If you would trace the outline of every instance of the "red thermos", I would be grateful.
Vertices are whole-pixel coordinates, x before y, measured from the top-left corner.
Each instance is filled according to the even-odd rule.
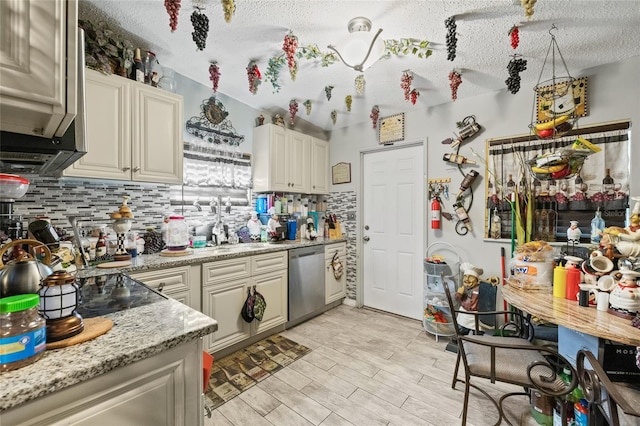
[[[577,295],[579,292],[580,274],[581,276],[580,270],[574,266],[570,266],[567,268],[566,285],[566,299],[573,301],[578,301]]]

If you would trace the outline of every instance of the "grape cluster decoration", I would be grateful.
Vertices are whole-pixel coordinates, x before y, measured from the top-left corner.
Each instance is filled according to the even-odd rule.
[[[177,29],[178,21],[178,16],[181,5],[181,0],[164,0],[164,6],[168,14],[170,19],[169,23],[172,33]]]
[[[401,79],[401,83],[400,87],[402,88],[404,93],[404,97],[407,102],[410,98],[411,86],[413,79],[413,75],[410,73],[405,71],[402,76]]]
[[[514,25],[509,31],[508,35],[510,36],[510,43],[512,48],[516,50],[519,45],[519,30],[517,25]]]
[[[227,23],[230,23],[232,17],[235,12],[236,8],[235,1],[233,0],[221,0],[224,12],[224,18]]]
[[[218,88],[220,77],[221,74],[219,70],[219,66],[215,62],[210,65],[209,69],[210,79],[213,83],[213,92],[216,93]]]
[[[359,96],[363,94],[366,81],[365,80],[364,75],[360,74],[362,75],[358,75],[355,79],[355,86],[356,92]]]
[[[376,130],[378,121],[380,110],[378,105],[374,105],[371,110],[370,117],[372,121],[372,126],[374,130],[375,128]]]
[[[520,90],[520,86],[521,78],[519,74],[526,69],[527,65],[527,61],[515,55],[508,64],[507,68],[509,75],[505,82],[509,91],[513,94],[515,94]]]
[[[448,77],[449,79],[451,91],[451,97],[454,102],[457,98],[457,91],[460,84],[462,84],[462,79],[460,74],[454,70],[450,72]]]
[[[410,95],[410,100],[413,106],[416,102],[420,94],[420,92],[415,89],[412,89],[409,95]]]
[[[307,116],[310,115],[312,107],[312,102],[308,99],[302,104],[304,105],[306,110],[306,114]]]
[[[298,111],[299,106],[297,100],[293,99],[289,102],[289,106],[290,120],[291,125],[294,125],[295,118]]]
[[[447,53],[447,60],[452,61],[456,58],[456,54],[457,39],[456,32],[457,27],[454,16],[450,16],[444,22],[447,29],[446,39]]]
[[[201,51],[205,49],[206,45],[206,41],[209,29],[209,18],[203,13],[197,7],[191,15],[191,22],[193,27],[192,38],[196,45],[197,49]]]
[[[351,95],[347,95],[345,98],[345,102],[348,113],[349,112],[351,111],[352,100],[352,96]]]
[[[327,100],[330,101],[332,95],[332,91],[334,87],[335,86],[328,85],[327,87],[326,85],[324,89]]]
[[[536,0],[521,0],[521,4],[524,9],[526,18],[530,18],[533,16],[534,12],[534,6],[536,2]]]
[[[337,112],[336,110],[332,110],[330,114],[331,119],[334,125],[336,124],[337,118]]]
[[[287,64],[289,69],[292,80],[295,80],[297,74],[298,66],[295,55],[296,55],[296,50],[298,46],[298,39],[291,31],[285,35],[282,48],[285,54],[287,60]]]
[[[261,82],[261,75],[257,65],[254,61],[251,61],[246,69],[248,78],[249,86],[249,90],[252,94],[256,94],[259,86]]]

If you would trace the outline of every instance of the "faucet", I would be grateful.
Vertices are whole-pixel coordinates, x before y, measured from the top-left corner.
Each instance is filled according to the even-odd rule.
[[[225,234],[224,226],[222,220],[221,197],[217,196],[215,200],[212,198],[210,205],[213,212],[216,213],[216,218],[214,226],[212,230],[212,240],[215,245],[219,245],[225,242],[227,238]]]

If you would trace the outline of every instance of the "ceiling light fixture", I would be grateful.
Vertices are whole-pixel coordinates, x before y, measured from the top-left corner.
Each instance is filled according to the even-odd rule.
[[[357,17],[350,20],[348,24],[348,30],[350,34],[343,42],[341,47],[343,51],[342,55],[333,44],[327,47],[336,53],[345,65],[359,72],[362,72],[376,62],[383,56],[385,49],[385,42],[378,37],[383,30],[379,29],[370,42],[368,34],[371,30],[372,24],[368,18],[362,17]],[[361,60],[364,51],[366,52],[365,57]]]

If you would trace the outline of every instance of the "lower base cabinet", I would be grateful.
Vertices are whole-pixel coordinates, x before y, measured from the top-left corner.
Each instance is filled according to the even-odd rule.
[[[160,292],[165,295],[174,299],[196,310],[201,311],[201,269],[200,265],[188,265],[181,267],[169,268],[160,270],[135,273],[130,274],[131,277]]]
[[[325,305],[345,297],[346,297],[346,272],[347,268],[346,257],[346,243],[339,243],[325,246]],[[334,257],[336,262],[340,262],[342,267],[341,271],[338,271],[339,266],[334,264]]]
[[[197,339],[151,357],[93,378],[89,380],[31,401],[4,412],[0,416],[0,424],[5,425],[69,425],[96,426],[120,424],[166,426],[177,425],[190,426],[203,424],[202,363],[202,339]]]
[[[202,265],[202,312],[218,321],[218,328],[216,332],[205,337],[205,350],[214,353],[258,334],[285,323],[288,317],[287,298],[288,268],[288,251],[281,251],[266,254],[206,263]],[[243,320],[240,313],[249,291],[253,286],[263,296],[267,304],[262,321],[253,320],[250,324]]]

